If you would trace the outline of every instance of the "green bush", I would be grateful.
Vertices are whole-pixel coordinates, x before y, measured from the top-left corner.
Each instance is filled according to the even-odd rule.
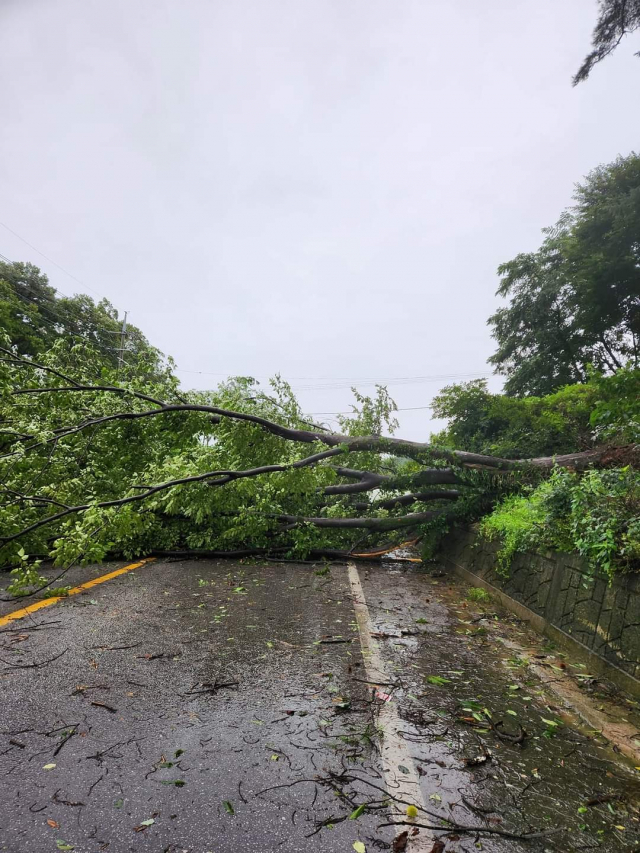
[[[608,377],[595,377],[592,383],[597,392],[598,398],[590,417],[590,423],[597,441],[612,441],[618,443],[640,443],[640,370],[628,368]]]
[[[640,370],[628,368],[610,376],[592,375],[587,383],[569,385],[548,396],[517,398],[488,392],[485,379],[446,387],[433,400],[434,417],[448,420],[447,428],[431,437],[434,442],[443,446],[510,458],[522,458],[569,453],[587,449],[597,443],[625,444],[640,441]]]
[[[555,469],[550,478],[526,493],[505,498],[481,521],[480,532],[485,538],[501,542],[497,557],[497,571],[507,575],[515,553],[546,547],[561,551],[575,551],[583,556],[593,573],[600,571],[611,580],[616,572],[640,570],[640,474],[629,467],[605,470],[590,470],[582,475],[560,468]]]
[[[483,588],[479,587],[471,587],[467,592],[466,596],[469,600],[479,602],[486,602],[490,601],[490,596],[488,592]]]

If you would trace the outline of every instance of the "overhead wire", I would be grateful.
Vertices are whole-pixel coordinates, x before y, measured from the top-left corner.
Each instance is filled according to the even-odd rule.
[[[375,385],[393,385],[400,386],[427,382],[450,381],[458,379],[487,378],[489,374],[468,372],[433,375],[390,377],[290,377],[294,381],[306,382],[307,384],[291,386],[297,391],[343,390],[351,388],[355,384],[364,387]],[[90,290],[97,295],[102,296],[97,291],[87,285],[0,220],[0,225],[84,288]],[[106,352],[121,352],[124,359],[125,351],[118,347],[107,347],[83,335],[68,332],[71,336],[84,341]],[[175,368],[176,372],[226,377],[239,374],[194,370]],[[63,310],[76,320],[86,320],[82,315],[71,310],[70,306],[64,306]],[[432,409],[432,406],[401,407],[395,411],[411,411]],[[317,412],[308,414],[314,416],[324,415],[328,416],[352,414],[350,412]],[[40,319],[52,328],[56,329],[56,322],[41,315]],[[110,334],[122,334],[117,330],[108,329],[102,325],[95,327]],[[43,293],[41,298],[55,304],[58,300]],[[18,294],[23,298],[38,306],[38,301],[30,298],[25,294]],[[55,288],[56,292],[68,299],[74,298]],[[0,258],[8,263],[14,263],[1,253]],[[265,374],[256,374],[254,378],[271,378]]]
[[[109,354],[122,351],[120,347],[109,347],[85,335],[78,334],[67,329],[65,333],[68,336],[87,343],[93,347]],[[49,327],[54,331],[59,334],[59,327],[61,324],[59,321],[53,320],[40,314],[38,321]],[[24,299],[24,295],[17,294],[19,299]],[[124,352],[128,354],[126,350]]]
[[[59,301],[55,297],[51,297],[46,294],[41,294],[38,300],[28,294],[16,291],[16,295],[20,298],[28,300],[37,307],[41,307],[40,300],[41,299],[59,308]],[[82,313],[72,310],[69,305],[65,305],[60,308],[61,311],[67,313],[73,320],[85,322],[87,319]],[[99,324],[95,324],[95,328],[103,331],[109,334],[121,334],[121,330],[108,329],[107,327]],[[68,299],[73,298],[67,296]],[[114,322],[118,322],[116,319]]]
[[[116,352],[121,353],[121,358],[127,363],[125,356],[131,354],[119,347],[109,347],[89,337],[67,329],[66,334],[78,340],[89,343],[93,347],[109,354]],[[59,332],[58,327],[66,318],[48,317],[40,310],[38,321],[43,323],[54,331]],[[41,309],[49,306],[44,306],[36,299],[15,289],[16,296],[20,299]],[[61,310],[69,315],[72,320],[85,322],[86,318],[80,313],[74,312],[69,305],[64,305]],[[95,323],[95,328],[107,333],[121,335],[121,330],[113,330]],[[59,303],[57,299],[47,294],[41,294],[40,298],[58,307]],[[74,298],[54,287],[56,292],[68,299]],[[0,258],[10,264],[15,263],[1,253]]]
[[[63,267],[47,255],[38,249],[19,234],[8,226],[5,222],[0,221],[0,225],[28,246],[34,251],[51,263],[65,274],[85,288],[97,294],[95,295],[102,296],[98,292],[86,284]]]
[[[328,416],[337,415],[350,415],[354,413],[353,411],[345,411],[343,412],[312,412],[306,413],[310,416],[315,416],[324,415]],[[424,405],[426,406],[404,407],[399,407],[393,410],[390,414],[396,411],[403,411],[426,410],[434,408],[430,405]]]

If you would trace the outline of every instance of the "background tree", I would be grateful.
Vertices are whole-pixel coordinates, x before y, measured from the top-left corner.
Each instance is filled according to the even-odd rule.
[[[631,33],[640,27],[640,0],[600,0],[598,19],[592,37],[592,50],[586,57],[573,79],[574,86],[587,78],[594,66],[612,53],[620,43],[624,36]]]
[[[555,227],[544,230],[545,238],[538,252],[521,254],[498,268],[502,279],[497,294],[510,299],[508,306],[499,309],[488,319],[499,348],[489,360],[506,379],[504,392],[509,395],[546,395],[568,384],[586,381],[589,368],[605,373],[615,372],[628,362],[637,367],[639,358],[640,324],[640,156],[633,154],[590,172],[583,184],[577,186],[574,198],[576,203],[562,215]]]
[[[162,354],[153,347],[138,327],[127,324],[124,346],[121,350],[122,321],[116,309],[105,298],[96,304],[92,298],[83,294],[68,297],[58,295],[38,267],[30,263],[0,263],[0,327],[5,331],[20,354],[35,356],[47,351],[61,337],[80,343],[89,343],[100,356],[101,365],[115,367],[119,365],[124,375],[133,375],[138,365],[144,363],[147,369],[161,374]]]

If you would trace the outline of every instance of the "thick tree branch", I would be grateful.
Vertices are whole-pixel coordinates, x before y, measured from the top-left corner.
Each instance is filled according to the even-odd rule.
[[[370,503],[364,502],[356,502],[350,505],[356,510],[381,509],[393,509],[400,506],[407,506],[417,502],[427,502],[433,500],[457,500],[462,493],[458,490],[434,490],[416,493],[409,493],[395,497],[375,501]]]
[[[586,467],[596,461],[605,451],[601,449],[563,456],[513,460],[445,448],[422,442],[416,442],[378,435],[362,436],[353,436],[287,427],[257,415],[201,404],[183,404],[177,407],[147,395],[114,386],[78,385],[74,386],[21,389],[14,391],[15,395],[68,392],[91,393],[112,393],[132,396],[159,405],[154,414],[161,414],[173,411],[185,411],[200,412],[258,425],[270,433],[285,439],[302,443],[320,442],[329,447],[343,447],[350,452],[371,452],[415,459],[423,462],[428,459],[441,459],[460,466],[495,471],[511,471],[530,466],[550,470],[555,464],[576,467]]]
[[[351,494],[363,492],[378,488],[381,484],[390,479],[388,475],[384,475],[366,471],[362,471],[341,467],[334,466],[334,470],[340,476],[357,480],[359,482],[328,486],[323,489],[324,495]]]
[[[373,452],[424,460],[428,458],[442,459],[461,465],[502,470],[508,470],[518,467],[521,463],[511,460],[437,447],[428,443],[416,442],[376,435],[356,437],[287,427],[257,415],[201,404],[186,404],[180,409],[155,398],[126,389],[113,386],[78,385],[74,386],[17,389],[13,393],[17,395],[69,392],[88,393],[112,393],[131,396],[154,403],[160,407],[154,414],[159,414],[177,410],[207,413],[258,425],[267,431],[282,438],[303,443],[320,442],[330,447],[344,446],[351,452]]]
[[[0,542],[7,544],[46,525],[72,514],[83,512],[91,508],[113,508],[144,500],[158,493],[177,486],[206,481],[209,486],[222,486],[235,480],[306,467],[341,453],[338,448],[318,453],[292,463],[279,464],[262,466],[242,471],[220,470],[176,479],[147,488],[137,494],[118,499],[72,506],[37,521],[10,536],[0,537]],[[33,497],[20,494],[22,500],[39,503],[42,499],[37,496]]]
[[[395,530],[419,525],[431,520],[443,512],[435,510],[401,516],[377,518],[338,518],[310,517],[287,515],[277,515],[278,520],[293,523],[306,523],[321,528],[352,529],[365,529],[379,531]]]

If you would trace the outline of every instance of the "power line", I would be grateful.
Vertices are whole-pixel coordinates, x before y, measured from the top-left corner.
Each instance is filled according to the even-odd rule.
[[[470,373],[461,373],[459,374],[446,374],[438,376],[427,376],[388,378],[382,378],[366,380],[353,379],[347,382],[334,382],[314,383],[292,386],[298,391],[323,390],[338,390],[349,389],[353,384],[357,384],[359,387],[375,385],[393,385],[398,386],[418,384],[433,382],[453,381],[460,379],[487,378],[488,374]]]
[[[455,373],[425,376],[393,377],[338,377],[334,378],[322,377],[289,377],[293,381],[305,381],[309,384],[292,386],[298,391],[317,390],[337,390],[350,388],[352,384],[365,385],[385,384],[398,385],[418,384],[424,382],[436,382],[460,379],[483,378],[488,378],[489,374],[473,372],[475,373]],[[265,374],[230,373],[217,373],[205,371],[198,371],[176,368],[176,372],[227,377],[242,375],[250,375],[256,378],[272,378]]]
[[[432,379],[436,380],[444,378],[450,378],[461,377],[469,375],[478,375],[475,373],[453,373],[451,374],[445,374],[424,376],[396,377],[388,377],[378,378],[369,376],[365,377],[321,377],[298,376],[290,378],[297,380],[320,381],[332,382],[337,381],[351,382],[349,381],[386,381],[412,379]],[[226,372],[213,372],[180,368],[176,368],[179,372],[183,372],[196,374],[220,376],[239,375],[248,375],[246,372],[233,374]],[[255,377],[266,377],[268,374],[250,374]]]
[[[91,291],[102,298],[101,294],[94,289],[90,287],[52,259],[34,246],[3,222],[0,220],[0,225],[36,252],[47,260],[64,273],[83,287]]]
[[[309,416],[328,415],[349,415],[354,414],[353,410],[348,412],[315,412],[305,413]],[[407,407],[394,409],[392,413],[396,411],[402,411],[423,410],[432,409],[432,406],[428,405],[426,406]]]
[[[121,351],[118,347],[109,347],[104,345],[93,339],[83,335],[72,332],[66,329],[61,334],[59,327],[64,324],[60,321],[55,321],[48,318],[41,314],[38,318],[38,322],[43,323],[59,335],[63,334],[89,344],[93,347],[107,353],[113,353]],[[24,298],[22,294],[17,294],[20,299]]]
[[[42,305],[40,299],[49,303],[59,309],[61,313],[67,314],[69,316],[60,318],[60,322],[70,319],[80,322],[86,322],[87,318],[79,311],[74,311],[67,305],[60,305],[60,301],[53,297],[43,294],[37,299],[26,293],[21,293],[17,290],[14,290],[17,296],[22,299],[27,300],[38,308],[50,310],[48,305]],[[108,334],[121,335],[120,329],[111,329],[99,324],[94,324],[94,328],[98,329]],[[114,323],[119,322],[114,319]],[[70,299],[72,297],[65,297]]]
[[[65,305],[60,308],[75,319],[84,321],[86,319],[82,314],[79,306],[74,306],[75,312],[71,310],[71,306]],[[46,301],[54,305],[59,306],[60,300],[55,297],[45,293],[39,295],[40,300]],[[57,294],[71,301],[75,298],[55,287],[53,288]],[[99,328],[110,334],[120,334],[120,330],[107,329],[107,327],[96,324],[96,328]],[[16,263],[0,253],[0,258],[13,266]],[[39,300],[33,299],[26,294],[20,294],[25,298],[30,299],[35,305],[39,306]],[[114,323],[119,322],[115,318]]]

